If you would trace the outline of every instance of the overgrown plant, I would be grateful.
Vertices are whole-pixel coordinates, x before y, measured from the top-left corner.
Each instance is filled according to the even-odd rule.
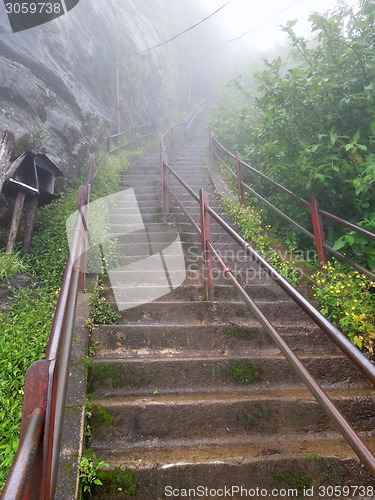
[[[347,334],[350,339],[357,347],[366,349],[374,355],[375,326],[375,283],[363,275],[332,258],[324,272],[318,272],[315,277],[316,281],[314,288],[314,295],[319,301],[322,307],[321,312]]]
[[[98,283],[92,294],[91,299],[89,304],[91,307],[90,313],[88,319],[86,323],[86,327],[91,334],[96,325],[110,324],[114,324],[119,320],[120,316],[107,301],[105,296],[104,287],[104,279],[102,273],[98,279]]]
[[[93,454],[89,457],[82,457],[79,468],[82,487],[83,492],[84,496],[92,494],[92,490],[95,485],[103,486],[102,481],[98,477],[98,470],[105,467],[110,467],[103,461],[98,461],[95,455]]]
[[[299,281],[299,271],[296,267],[294,261],[290,262],[283,261],[277,253],[271,247],[265,234],[265,229],[269,230],[271,226],[265,226],[262,222],[261,213],[259,214],[248,208],[242,207],[239,203],[236,204],[227,199],[223,198],[222,201],[223,210],[227,213],[233,214],[235,222],[237,223],[242,234],[245,240],[253,242],[255,246],[256,251],[271,264],[274,268],[278,269],[285,279],[286,279],[293,285],[297,285]]]
[[[6,253],[2,250],[0,250],[0,284],[7,281],[12,275],[24,272],[27,270],[27,266],[24,262],[19,253]]]

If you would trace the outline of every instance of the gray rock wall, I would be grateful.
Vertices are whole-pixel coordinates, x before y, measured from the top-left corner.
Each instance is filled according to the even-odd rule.
[[[173,106],[173,86],[169,80],[169,96],[165,95],[163,84],[174,72],[173,65],[162,47],[139,56],[135,54],[161,42],[151,15],[146,17],[131,0],[80,0],[79,4],[68,13],[55,20],[35,28],[13,34],[11,30],[3,2],[0,2],[0,132],[7,128],[15,134],[20,150],[30,148],[47,153],[62,170],[67,178],[71,178],[82,160],[87,154],[91,145],[101,141],[108,131],[116,127],[116,98],[115,75],[116,46],[119,50],[121,89],[121,116],[123,128],[156,120],[166,110]]]

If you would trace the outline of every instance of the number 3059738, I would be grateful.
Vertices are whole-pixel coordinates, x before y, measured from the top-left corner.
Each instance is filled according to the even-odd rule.
[[[45,13],[50,14],[54,13],[55,14],[59,14],[61,10],[61,3],[18,3],[11,4],[13,3],[8,3],[4,6],[6,6],[6,12],[9,14],[13,13],[16,14],[38,14]]]

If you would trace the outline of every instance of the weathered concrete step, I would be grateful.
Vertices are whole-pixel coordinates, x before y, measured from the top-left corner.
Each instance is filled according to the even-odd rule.
[[[93,446],[108,442],[138,443],[143,440],[156,439],[229,439],[234,437],[246,439],[247,435],[288,434],[297,434],[327,432],[332,432],[337,429],[313,397],[296,390],[285,396],[282,391],[270,391],[266,394],[256,394],[239,397],[227,395],[221,399],[219,394],[212,398],[191,394],[189,398],[177,399],[158,395],[153,397],[136,399],[132,398],[108,398],[95,400],[91,407],[92,416],[89,424],[95,432],[91,444]],[[367,398],[347,395],[342,391],[331,399],[341,413],[345,416],[357,431],[374,433],[375,418],[374,413],[375,406],[373,390]],[[103,407],[107,418],[103,421]]]
[[[287,298],[287,296],[283,290],[276,284],[266,284],[264,285],[258,284],[248,285],[244,289],[253,300],[274,300]],[[203,286],[182,286],[167,294],[169,295],[162,300],[181,301],[203,301]],[[214,300],[221,301],[228,301],[243,302],[243,300],[233,286],[229,285],[217,285],[214,289]],[[106,294],[107,299],[111,302],[114,301],[112,291],[108,290]],[[131,263],[131,260],[135,257],[128,257],[127,262],[123,256],[124,264]],[[137,286],[128,294],[136,296]],[[301,290],[305,294],[305,287]]]
[[[278,353],[273,342],[261,325],[255,322],[244,325],[236,325],[225,323],[214,325],[186,326],[122,325],[104,325],[94,330],[92,334],[92,343],[97,346],[96,358],[138,358],[143,356],[154,357],[183,357],[196,355],[207,356],[211,353],[228,354],[234,356],[255,355],[255,350],[268,349]],[[298,355],[316,354],[323,355],[338,355],[342,353],[318,327],[308,326],[291,325],[290,327],[280,326],[277,330],[289,347]]]
[[[182,227],[185,223],[187,226],[185,227],[191,227],[187,224],[190,224],[187,217],[184,213],[180,212],[181,213],[176,213],[171,215],[167,215],[167,220],[169,220],[175,224],[177,224]],[[231,214],[227,214],[223,213],[225,214],[220,214],[221,218],[231,226],[237,226],[233,221],[233,217]],[[193,214],[189,209],[189,213],[195,221],[200,224],[200,213],[197,208]],[[211,218],[211,227],[219,224]],[[198,205],[197,203],[197,207],[199,207]]]
[[[184,301],[175,302],[170,301],[166,302],[154,302],[130,309],[121,314],[120,324],[128,324],[133,322],[152,323],[157,324],[161,322],[165,324],[174,324],[177,322],[181,324],[213,324],[218,322],[229,321],[236,323],[240,323],[254,318],[250,310],[245,303],[237,302],[219,302],[215,301],[209,302],[204,301],[192,302]],[[307,317],[294,301],[290,300],[276,301],[265,301],[258,301],[257,305],[270,321],[276,324],[290,324],[303,323],[307,321]],[[139,273],[135,273],[134,280],[137,279]],[[131,281],[132,273],[128,273]],[[123,283],[126,283],[125,277]]]
[[[301,385],[299,378],[283,356],[272,354],[237,356],[223,355],[219,349],[216,355],[200,356],[196,353],[192,356],[170,358],[165,356],[145,359],[139,358],[121,359],[103,358],[99,360],[94,359],[88,363],[89,372],[88,379],[88,393],[99,395],[113,395],[122,396],[126,395],[153,394],[156,389],[161,393],[206,392],[233,390],[241,388],[245,391],[264,390],[275,388],[288,387],[292,384]],[[359,372],[347,358],[340,356],[302,356],[298,357],[315,378],[325,387],[332,385],[339,387],[354,386],[358,385],[369,386],[370,382]]]
[[[274,498],[278,500],[288,498],[333,498],[324,494],[337,486],[342,493],[345,485],[351,492],[358,491],[358,477],[361,482],[363,498],[373,498],[373,478],[360,463],[346,443],[335,434],[327,433],[324,437],[317,435],[277,437],[251,436],[240,442],[224,443],[219,440],[215,442],[160,441],[152,440],[149,447],[119,448],[93,448],[94,452],[104,460],[112,470],[132,470],[131,481],[120,485],[125,489],[130,484],[136,489],[136,499],[143,500],[166,498],[212,498],[221,496],[238,500],[245,498]],[[123,492],[113,493],[113,483],[107,483],[104,476],[100,476],[105,484],[94,491],[93,499],[124,499]],[[366,443],[375,451],[374,438],[367,438]],[[342,498],[359,498],[358,496],[350,495]]]
[[[113,231],[112,233],[117,239],[119,245],[128,244],[156,243],[161,243],[170,244],[174,242],[178,236],[178,232],[174,227],[156,223],[148,223],[141,231],[142,223],[138,227],[134,227],[135,231],[130,232],[131,228],[125,226],[122,228],[124,232],[120,232],[120,227],[116,228],[118,232]]]

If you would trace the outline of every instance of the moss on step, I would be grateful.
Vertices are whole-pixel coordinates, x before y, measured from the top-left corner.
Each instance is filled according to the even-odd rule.
[[[231,381],[244,385],[250,384],[256,382],[260,377],[257,367],[256,367],[247,360],[237,360],[232,360],[229,364],[229,377]]]

